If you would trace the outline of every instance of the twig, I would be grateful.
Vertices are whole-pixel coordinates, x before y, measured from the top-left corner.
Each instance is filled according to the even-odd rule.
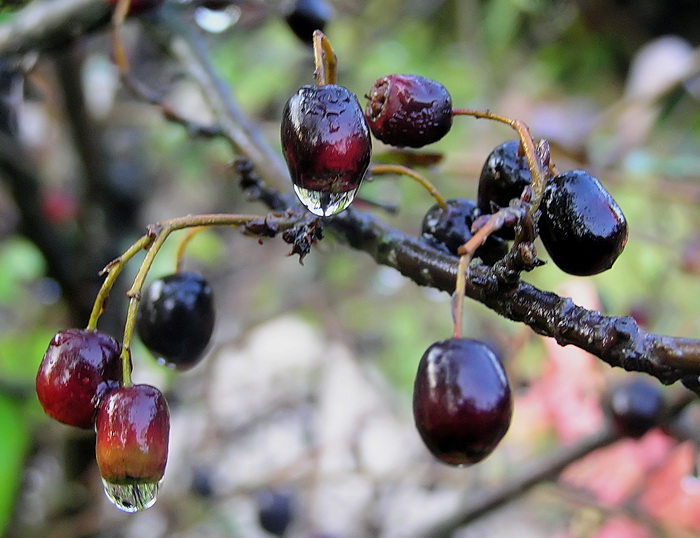
[[[609,445],[620,438],[610,429],[607,429],[584,438],[575,444],[563,447],[534,461],[530,462],[521,472],[509,475],[507,480],[490,489],[480,489],[470,488],[458,510],[448,518],[432,526],[428,529],[423,529],[417,536],[428,538],[440,538],[450,536],[456,529],[477,519],[490,511],[503,505],[519,497],[533,487],[547,480],[555,479],[562,470],[570,464],[593,451]]]

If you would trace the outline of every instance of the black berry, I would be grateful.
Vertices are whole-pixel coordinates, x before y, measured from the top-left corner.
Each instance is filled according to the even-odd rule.
[[[426,214],[422,222],[421,231],[422,237],[432,245],[454,255],[458,254],[457,249],[472,237],[471,228],[475,219],[480,213],[475,201],[468,199],[449,199],[445,210],[437,204],[433,205]],[[504,257],[508,250],[506,242],[499,238],[492,235],[486,241],[475,253],[486,265],[492,265],[497,261]]]
[[[512,410],[511,390],[503,367],[494,354],[486,345],[476,340],[453,338],[433,343],[425,352],[419,364],[414,386],[413,409],[417,430],[431,453],[442,462],[452,465],[467,465],[477,463],[489,455],[504,436],[510,425]]]
[[[650,380],[639,378],[633,378],[614,388],[610,396],[610,408],[615,428],[620,434],[634,438],[638,438],[660,424],[665,414],[665,400],[658,384]]]
[[[313,40],[312,37],[315,30],[324,30],[327,23],[333,16],[333,11],[331,5],[324,0],[297,0],[291,10],[286,14],[285,19],[290,28],[299,39],[307,44],[311,44]]]
[[[620,208],[608,192],[597,179],[585,171],[575,170],[560,174],[548,181],[540,206],[539,233],[544,245],[555,264],[561,269],[570,274],[584,276],[597,274],[610,268],[624,248],[628,235],[627,222]]]
[[[376,80],[371,88],[368,96],[369,100],[365,108],[365,115],[371,130],[375,137],[385,143],[393,146],[418,148],[437,141],[444,137],[451,128],[453,119],[451,96],[445,87],[437,81],[417,75],[405,74],[392,74]]]
[[[477,200],[479,209],[485,214],[492,213],[492,206],[503,207],[508,206],[511,199],[520,197],[525,187],[531,183],[531,175],[525,155],[521,152],[519,140],[510,140],[499,145],[488,156],[483,166],[479,179]]]
[[[303,86],[289,99],[284,108],[281,126],[281,137],[283,150],[290,172],[294,188],[301,202],[313,213],[319,215],[332,215],[343,210],[352,202],[369,165],[371,156],[371,137],[359,103],[355,95],[344,87],[333,84],[316,86]]]
[[[289,526],[293,520],[294,516],[294,500],[292,495],[289,491],[281,490],[266,490],[257,493],[258,514],[258,518],[261,528],[276,536],[283,536]]]
[[[215,314],[212,290],[204,278],[199,274],[188,272],[178,272],[153,281],[143,294],[136,319],[136,332],[148,349],[164,364],[182,370],[188,369],[196,365],[203,356],[214,328]]]
[[[94,419],[99,401],[122,384],[123,368],[120,358],[121,346],[113,337],[102,332],[79,329],[69,329],[57,333],[51,341],[44,355],[36,377],[36,390],[38,398],[45,412],[53,418],[66,424],[88,429],[94,429]]]

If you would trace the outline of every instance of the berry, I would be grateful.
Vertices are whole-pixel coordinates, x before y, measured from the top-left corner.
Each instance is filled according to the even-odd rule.
[[[520,151],[520,140],[509,140],[497,146],[488,156],[483,166],[479,179],[477,200],[479,209],[485,214],[491,214],[493,203],[498,207],[507,207],[511,199],[520,197],[525,187],[531,183],[531,175],[525,155]]]
[[[421,231],[422,237],[429,243],[438,248],[454,255],[458,255],[457,251],[459,247],[468,241],[472,236],[471,228],[475,218],[479,216],[479,210],[474,200],[464,199],[451,199],[447,201],[447,206],[444,210],[437,204],[433,205],[426,214],[422,222]],[[497,261],[504,257],[508,250],[507,245],[503,240],[492,235],[486,241],[476,252],[476,256],[481,258],[485,264],[492,265]]]
[[[285,19],[289,27],[300,40],[311,45],[313,41],[312,37],[315,30],[324,30],[327,23],[333,16],[333,11],[331,5],[324,0],[297,0],[290,12],[286,14]]]
[[[665,402],[658,384],[642,378],[634,378],[614,388],[610,397],[610,409],[616,430],[622,435],[639,438],[661,423],[665,410]]]
[[[163,477],[167,461],[170,419],[167,403],[161,392],[151,385],[138,384],[120,388],[108,394],[99,406],[96,421],[96,457],[101,476],[106,483],[118,485],[132,485],[157,483]]]
[[[62,423],[92,430],[97,407],[101,399],[121,385],[123,372],[122,362],[120,358],[121,346],[114,338],[100,331],[79,329],[67,329],[56,334],[50,342],[41,362],[36,379],[36,390],[39,401],[47,414]]]
[[[418,148],[437,141],[444,137],[451,128],[453,119],[451,96],[445,87],[438,82],[418,75],[406,75],[392,74],[376,80],[370,90],[365,111],[365,115],[371,130],[375,137],[385,143],[393,146]]]
[[[608,192],[596,178],[581,170],[574,170],[556,176],[548,181],[540,206],[539,233],[545,247],[555,264],[564,271],[574,275],[585,276],[597,274],[610,268],[624,248],[628,235],[627,222],[620,208]]]
[[[295,191],[302,203],[314,214],[324,216],[336,214],[344,209],[352,202],[370,163],[371,151],[371,137],[358,100],[347,88],[333,84],[316,86],[304,86],[291,96],[284,108],[281,126],[281,136],[284,155],[288,165]]]
[[[503,367],[494,354],[484,343],[470,339],[453,338],[433,343],[425,352],[419,364],[414,386],[413,405],[414,419],[418,431],[430,452],[443,463],[462,466],[477,463],[489,455],[504,436],[509,427],[512,413],[511,390]]]
[[[186,370],[196,365],[203,356],[213,331],[215,319],[215,314],[212,290],[204,278],[199,274],[188,272],[178,272],[153,281],[144,294],[137,313],[136,324],[137,333],[146,346],[163,364],[181,370]]]
[[[283,536],[285,532],[293,520],[294,515],[293,498],[290,492],[281,490],[268,490],[259,492],[257,496],[258,510],[258,520],[261,528],[270,533],[276,536]]]

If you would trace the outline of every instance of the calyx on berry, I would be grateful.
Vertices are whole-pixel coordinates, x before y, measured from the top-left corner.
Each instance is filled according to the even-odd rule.
[[[291,96],[284,108],[281,125],[281,138],[284,155],[290,172],[295,192],[302,203],[314,214],[322,216],[333,215],[343,210],[353,201],[369,165],[371,156],[371,137],[357,97],[346,88],[336,84],[312,85],[304,86]]]
[[[451,96],[445,87],[437,81],[419,75],[409,74],[392,74],[375,80],[367,96],[369,100],[365,108],[365,115],[371,130],[375,137],[385,143],[393,146],[419,148],[442,139],[451,128],[453,118]]]

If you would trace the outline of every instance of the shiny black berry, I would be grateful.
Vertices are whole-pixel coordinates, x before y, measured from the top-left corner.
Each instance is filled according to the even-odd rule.
[[[258,520],[261,528],[276,536],[283,536],[289,526],[292,522],[294,517],[294,500],[291,492],[284,490],[275,490],[271,489],[262,491],[257,494],[258,511]]]
[[[371,156],[371,139],[368,127],[356,96],[344,87],[333,84],[302,87],[289,99],[284,108],[281,126],[281,138],[284,155],[288,165],[295,191],[301,202],[315,215],[333,215],[345,209],[353,200],[369,165]]]
[[[421,235],[429,244],[457,256],[457,249],[472,237],[471,228],[475,219],[480,213],[475,201],[468,199],[449,199],[445,210],[437,204],[433,205],[426,214],[422,222]],[[497,261],[504,257],[508,250],[506,242],[499,238],[492,235],[486,241],[476,252],[475,256],[481,258],[485,264],[492,265]]]
[[[407,74],[392,74],[376,80],[367,95],[369,100],[365,108],[365,115],[371,130],[375,137],[385,143],[393,146],[418,148],[437,141],[444,137],[451,128],[453,119],[451,96],[445,87],[437,81],[417,75]]]
[[[472,339],[452,338],[432,344],[425,352],[419,364],[414,386],[413,409],[416,427],[426,446],[435,457],[446,464],[462,466],[477,463],[489,455],[504,436],[509,427],[512,414],[512,402],[510,386],[503,367],[489,347],[481,342]]]
[[[153,281],[143,295],[137,312],[136,325],[137,334],[146,346],[161,363],[185,371],[197,364],[203,356],[212,334],[215,320],[215,314],[212,289],[201,275],[189,272],[178,272]]]
[[[503,207],[508,206],[511,199],[520,197],[525,187],[531,183],[531,176],[527,161],[521,150],[519,140],[511,140],[498,145],[488,156],[483,166],[479,179],[477,200],[479,209],[485,214],[492,213],[492,206]]]
[[[574,170],[556,176],[548,181],[540,206],[541,212],[538,225],[540,237],[551,258],[558,267],[569,274],[584,276],[597,274],[610,268],[623,250],[628,236],[627,222],[619,206],[600,182],[586,171]]]
[[[637,377],[620,384],[612,390],[609,403],[614,426],[621,435],[638,438],[661,423],[665,414],[665,401],[658,383],[641,377]]]
[[[302,41],[311,45],[313,41],[312,37],[315,30],[324,30],[327,23],[333,16],[333,10],[330,4],[324,0],[297,0],[290,11],[285,15],[285,19],[288,25],[295,35]]]

